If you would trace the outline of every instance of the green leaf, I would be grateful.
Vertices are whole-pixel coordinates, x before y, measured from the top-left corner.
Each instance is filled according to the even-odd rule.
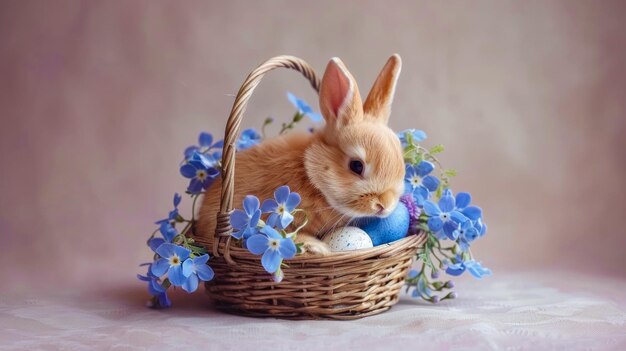
[[[434,155],[440,153],[444,151],[444,146],[440,144],[433,147],[429,150],[429,153]]]
[[[443,174],[449,177],[453,177],[457,176],[457,171],[454,169],[445,169],[443,172]]]

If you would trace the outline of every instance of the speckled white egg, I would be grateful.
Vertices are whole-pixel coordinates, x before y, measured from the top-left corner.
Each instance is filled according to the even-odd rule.
[[[374,247],[372,241],[368,234],[360,228],[351,226],[347,226],[338,228],[334,231],[324,236],[323,241],[329,245],[331,251],[335,252],[340,251],[349,251],[370,248]]]

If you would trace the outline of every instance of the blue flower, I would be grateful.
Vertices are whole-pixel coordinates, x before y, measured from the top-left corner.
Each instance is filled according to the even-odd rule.
[[[254,146],[260,143],[262,139],[261,135],[254,129],[250,128],[243,131],[239,139],[236,143],[236,147],[237,151],[245,150]]]
[[[475,277],[480,278],[491,275],[492,273],[490,269],[484,267],[478,262],[473,259],[470,259],[463,261],[460,255],[458,255],[453,259],[457,262],[452,264],[448,262],[447,263],[446,273],[453,276],[459,276],[467,270]]]
[[[162,277],[166,273],[171,283],[176,286],[182,286],[186,281],[188,277],[183,273],[182,264],[189,256],[191,252],[187,249],[170,243],[164,243],[157,248],[156,252],[161,257],[153,263],[150,270],[152,274],[158,277]]]
[[[179,172],[185,177],[191,180],[187,190],[192,194],[197,194],[211,185],[219,173],[219,172],[205,155],[195,151],[185,164],[182,165]]]
[[[479,220],[482,216],[482,208],[475,206],[470,206],[471,198],[471,194],[464,192],[458,192],[455,198],[455,209],[462,213],[471,220]]]
[[[283,259],[290,259],[295,255],[297,250],[292,238],[283,238],[273,227],[265,226],[259,231],[263,234],[256,234],[250,237],[247,241],[247,247],[250,252],[256,255],[262,254],[261,262],[265,270],[270,273],[274,273],[278,270]]]
[[[479,236],[479,232],[476,228],[474,222],[469,220],[459,225],[459,233],[458,242],[460,247],[462,251],[468,251],[472,241],[473,241]]]
[[[315,112],[305,101],[288,92],[287,96],[290,102],[297,108],[299,113],[310,118],[313,122],[317,123],[323,121],[323,118],[320,114]]]
[[[491,270],[485,267],[484,267],[478,262],[472,259],[465,261],[464,264],[467,270],[475,277],[480,279],[481,278],[485,276],[489,276],[493,273],[492,272]]]
[[[420,275],[418,279],[416,286],[416,288],[411,295],[415,298],[421,296],[425,298],[430,298],[432,294],[432,292],[428,287],[425,280],[423,275]]]
[[[213,142],[213,136],[209,133],[205,132],[201,132],[198,138],[198,142],[199,146],[190,146],[185,149],[184,154],[186,160],[190,159],[195,152],[198,152],[203,154],[207,154],[209,150],[215,149],[219,149],[223,147],[223,140],[220,140],[214,143]]]
[[[423,206],[424,201],[429,198],[429,193],[436,190],[438,188],[440,181],[435,177],[429,174],[433,171],[434,165],[430,162],[426,161],[422,161],[416,166],[410,164],[405,166],[405,193],[412,193],[414,198],[418,206]]]
[[[464,264],[460,255],[458,255],[452,259],[456,262],[455,263],[451,263],[446,259],[445,258],[444,263],[446,266],[445,270],[447,274],[454,276],[459,276],[465,272],[466,268]]]
[[[173,210],[169,212],[168,217],[168,218],[157,221],[155,224],[159,224],[166,223],[174,224],[179,214],[178,205],[180,204],[182,197],[177,193],[174,194],[173,202],[174,208]]]
[[[405,147],[408,145],[407,134],[410,134],[414,142],[420,142],[426,139],[427,137],[426,133],[421,130],[413,129],[408,129],[397,133],[397,135],[400,140],[403,147]]]
[[[174,226],[167,222],[162,222],[158,231],[162,234],[163,238],[155,237],[151,238],[148,242],[148,246],[156,253],[157,248],[164,243],[171,243],[178,233]]]
[[[171,301],[166,293],[166,289],[159,282],[159,278],[151,273],[151,267],[149,267],[146,276],[143,276],[138,274],[137,277],[140,280],[148,282],[148,291],[150,295],[156,298],[157,305],[152,307],[162,307],[166,308],[171,306]]]
[[[182,270],[183,275],[188,277],[186,281],[182,285],[183,290],[189,293],[193,292],[197,289],[199,280],[202,281],[208,281],[214,278],[214,271],[207,264],[209,257],[208,253],[203,255],[195,258],[190,258],[186,259],[183,263]]]
[[[256,226],[257,226],[261,215],[261,211],[259,208],[259,200],[256,196],[248,195],[243,199],[243,211],[238,209],[233,212],[230,217],[230,223],[236,231],[231,235],[237,239],[241,239],[242,238],[247,239],[254,234],[256,234]]]
[[[429,218],[428,221],[428,226],[431,231],[436,234],[442,231],[450,240],[457,240],[459,233],[459,225],[467,221],[469,219],[463,214],[455,209],[455,199],[449,189],[446,189],[443,193],[438,205],[429,200],[424,202],[424,211]]]
[[[485,234],[487,230],[487,226],[486,223],[483,222],[482,218],[480,218],[475,221],[474,222],[473,220],[474,226],[478,232],[479,236],[480,237],[481,237]]]
[[[286,185],[278,188],[274,193],[275,199],[268,199],[263,202],[261,209],[264,213],[271,213],[267,220],[267,224],[272,227],[276,227],[280,229],[284,229],[295,219],[291,213],[301,201],[301,198],[299,194],[294,192],[290,192],[290,188]]]

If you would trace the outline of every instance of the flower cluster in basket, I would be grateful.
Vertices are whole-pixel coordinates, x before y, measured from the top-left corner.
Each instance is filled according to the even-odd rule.
[[[412,288],[412,295],[433,303],[456,297],[453,281],[440,279],[442,271],[451,276],[458,276],[467,271],[478,279],[492,273],[474,260],[470,248],[473,242],[484,235],[487,229],[480,208],[471,204],[470,193],[460,192],[455,195],[449,188],[450,178],[456,175],[455,170],[443,168],[436,156],[444,150],[441,145],[427,149],[418,144],[426,138],[426,134],[418,130],[407,130],[398,134],[403,148],[406,166],[405,179],[405,193],[401,199],[410,215],[408,236],[424,232],[427,237],[425,244],[417,252],[417,269],[411,270],[406,280],[407,291]],[[157,228],[146,242],[154,254],[153,262],[142,264],[147,267],[147,273],[137,277],[147,283],[151,307],[170,307],[171,303],[166,291],[172,287],[179,287],[189,293],[196,291],[200,282],[212,280],[214,273],[210,266],[210,258],[205,248],[197,244],[188,235],[195,222],[196,203],[221,173],[221,155],[223,141],[214,141],[211,134],[204,132],[199,135],[198,144],[185,149],[179,172],[190,181],[185,193],[191,197],[192,206],[190,218],[183,217],[178,208],[182,198],[177,192],[174,196],[173,207],[167,217],[156,222]],[[241,246],[260,257],[260,263],[277,284],[283,280],[283,267],[287,267],[288,260],[301,252],[301,248],[294,241],[299,231],[307,225],[307,213],[297,208],[301,200],[300,195],[285,185],[275,190],[273,198],[261,200],[252,195],[245,196],[241,209],[236,209],[231,216],[231,224],[234,229],[232,236],[240,242]],[[297,110],[292,120],[281,125],[280,134],[287,132],[306,116],[314,122],[321,122],[323,118],[304,101],[288,93],[288,98]],[[274,122],[271,118],[266,118],[260,133],[253,129],[244,130],[236,144],[237,152],[253,147],[264,139],[266,126]],[[439,177],[433,175],[438,168]]]

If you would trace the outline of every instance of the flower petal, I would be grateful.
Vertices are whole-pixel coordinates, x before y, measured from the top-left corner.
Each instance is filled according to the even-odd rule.
[[[467,268],[468,271],[475,277],[480,279],[484,276],[488,276],[492,274],[491,270],[482,266],[479,262],[477,262],[474,260],[469,260],[464,263],[464,264]]]
[[[191,253],[192,252],[188,249],[180,246],[174,245],[174,250],[176,254],[179,257],[181,261],[183,261],[187,259]]]
[[[261,210],[259,209],[257,209],[250,219],[248,226],[251,228],[249,229],[253,229],[257,226],[260,219],[261,214]]]
[[[159,230],[161,234],[162,234],[166,241],[171,242],[176,235],[178,235],[178,233],[174,227],[168,222],[163,222],[160,226]]]
[[[187,189],[191,194],[197,194],[201,192],[204,186],[204,183],[198,179],[195,178],[191,180],[189,185]]]
[[[431,192],[435,191],[438,187],[440,183],[439,179],[431,175],[428,175],[422,179],[422,184]]]
[[[295,244],[291,238],[286,238],[281,240],[279,250],[280,255],[284,258],[287,259],[293,258],[297,251],[296,245]]]
[[[453,276],[460,276],[465,270],[465,266],[462,264],[452,264],[454,265],[449,265],[446,269],[446,273]]]
[[[194,167],[190,164],[185,164],[180,168],[180,172],[185,178],[189,178],[190,179],[195,177],[197,172],[195,167]]]
[[[428,226],[431,231],[436,232],[440,231],[442,229],[443,225],[443,221],[438,217],[432,217],[428,219]]]
[[[266,221],[266,226],[271,227],[277,226],[277,223],[280,218],[280,217],[277,212],[276,214],[275,212],[270,214]]]
[[[165,243],[165,240],[161,238],[153,238],[148,241],[148,245],[151,249],[152,251],[156,252],[157,248],[162,244]]]
[[[223,148],[224,142],[223,140],[221,140],[217,141],[214,145],[213,143],[212,148]]]
[[[281,263],[282,259],[280,253],[276,250],[267,250],[262,257],[261,262],[265,270],[269,273],[274,273],[279,267]]]
[[[247,239],[246,244],[248,250],[255,255],[259,255],[265,252],[268,248],[268,240],[266,236],[260,234],[256,234]]]
[[[279,228],[283,229],[285,228],[291,224],[294,219],[293,215],[292,214],[288,212],[284,212],[280,218],[280,225],[277,227],[281,227]]]
[[[214,276],[214,272],[211,267],[205,264],[196,267],[196,272],[199,279],[203,281],[208,281],[212,280]]]
[[[416,174],[417,174],[417,170],[414,166],[410,164],[406,164],[405,167],[405,179],[410,180],[410,178]]]
[[[249,219],[248,215],[243,211],[238,209],[234,211],[233,211],[230,216],[230,222],[232,227],[238,230],[241,230],[248,226],[249,221]]]
[[[182,287],[187,293],[191,293],[196,291],[198,287],[198,277],[194,274],[187,278],[185,282],[183,282]]]
[[[299,110],[300,110],[300,105],[299,107],[298,99],[295,95],[290,92],[287,92],[287,95],[288,99],[292,104],[295,107]]]
[[[189,258],[185,260],[182,265],[182,272],[185,277],[187,277],[191,276],[194,272],[194,264],[193,259]]]
[[[467,221],[468,219],[467,217],[460,212],[456,211],[452,211],[451,213],[450,211],[450,216],[452,219],[453,220],[458,223],[463,223]]]
[[[465,192],[458,192],[456,196],[456,207],[459,209],[463,209],[469,205],[471,201],[471,196],[469,193]]]
[[[290,193],[290,188],[286,185],[279,187],[274,193],[275,198],[277,203],[281,203],[281,204],[286,202],[288,197]]]
[[[158,277],[161,277],[168,271],[169,267],[169,263],[167,259],[163,258],[156,260],[150,267],[150,271],[154,276]]]
[[[295,192],[291,192],[288,196],[286,203],[287,210],[291,212],[292,211],[300,204],[301,200],[301,198],[299,194]]]
[[[264,226],[260,231],[265,234],[266,234],[268,238],[277,239],[283,239],[282,235],[277,231],[273,228],[269,226]]]
[[[206,265],[209,259],[210,258],[208,254],[204,254],[193,259],[193,262],[196,267],[202,265]]]
[[[178,264],[180,265],[170,266],[170,267],[168,271],[168,278],[172,284],[172,285],[177,286],[182,286],[188,278],[184,276],[184,275],[182,271],[182,265]]]
[[[429,216],[432,217],[438,216],[441,214],[441,210],[439,208],[434,202],[430,201],[425,201],[423,205],[424,212]]]
[[[323,118],[321,114],[316,112],[309,112],[305,114],[311,119],[312,122],[317,123],[322,122],[323,120]]]
[[[166,308],[171,307],[171,301],[166,293],[164,292],[158,296],[158,302],[161,307]]]
[[[211,146],[213,139],[212,135],[209,133],[205,132],[201,132],[198,139],[198,142],[200,146],[208,147]]]
[[[157,248],[156,253],[160,256],[164,258],[168,258],[172,256],[175,252],[176,245],[170,243],[166,243],[162,245],[161,245]]]
[[[459,230],[459,224],[453,221],[446,221],[443,226],[444,233],[445,233],[448,238],[452,240],[456,240],[458,237],[459,233],[458,228]]]
[[[265,213],[274,212],[278,206],[278,203],[273,199],[265,199],[261,207],[262,212]]]
[[[464,232],[465,239],[469,242],[470,242],[476,239],[479,235],[479,234],[478,230],[474,227],[473,226],[464,231]]]
[[[419,142],[420,142],[426,139],[427,137],[426,133],[425,132],[421,130],[411,129],[411,133],[414,141]]]
[[[167,289],[163,288],[161,284],[160,284],[155,280],[151,280],[149,284],[148,285],[148,290],[151,296],[156,296],[165,292],[166,290]]]
[[[417,168],[418,174],[421,178],[429,174],[435,168],[434,164],[428,161],[423,160],[418,164]]]
[[[180,194],[176,193],[174,194],[173,203],[175,208],[179,205],[182,199],[182,196]]]
[[[185,160],[187,160],[192,157],[192,156],[199,148],[196,146],[188,146],[184,151],[184,156]]]
[[[453,196],[449,196],[443,195],[439,201],[439,208],[440,208],[442,212],[449,212],[453,210],[455,206],[455,200]]]
[[[250,216],[254,214],[257,209],[259,209],[259,200],[256,196],[248,195],[244,198],[243,203],[243,209],[244,207],[246,213]]]
[[[468,206],[462,210],[462,213],[467,217],[472,220],[476,220],[482,217],[482,210],[480,207],[474,206]]]

